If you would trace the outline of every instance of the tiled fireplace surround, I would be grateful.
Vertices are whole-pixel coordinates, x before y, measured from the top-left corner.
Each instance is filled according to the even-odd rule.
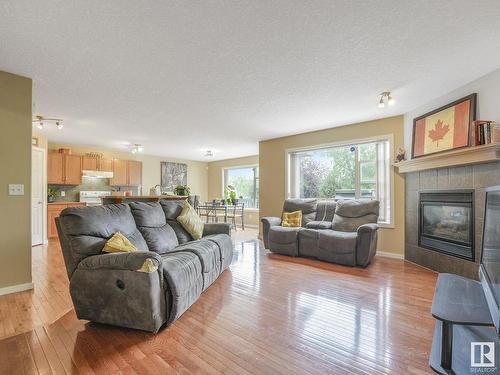
[[[484,217],[485,187],[500,185],[500,162],[491,163],[435,169],[409,173],[406,174],[406,204],[405,259],[436,271],[452,273],[472,278],[477,279],[480,259],[483,221]],[[475,189],[475,262],[465,260],[422,248],[418,246],[418,229],[419,191],[428,190],[452,190],[455,189]]]

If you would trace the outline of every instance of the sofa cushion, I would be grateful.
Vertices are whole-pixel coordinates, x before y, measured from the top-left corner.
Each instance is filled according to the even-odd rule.
[[[346,232],[331,230],[323,230],[318,232],[318,259],[326,261],[354,266],[356,263],[356,254],[357,232]]]
[[[216,243],[207,239],[200,239],[200,240],[189,242],[179,246],[174,251],[190,252],[197,255],[201,264],[204,283],[203,284],[203,291],[212,284],[219,275],[221,271],[221,260],[219,247]]]
[[[284,201],[283,212],[293,212],[298,210],[302,211],[302,226],[305,226],[309,222],[315,220],[316,215],[317,203],[317,199],[288,199]]]
[[[166,253],[173,250],[179,243],[176,234],[172,228],[167,222],[164,212],[161,206],[158,202],[132,202],[129,203],[133,217],[139,230],[143,236],[150,250],[160,254]]]
[[[100,254],[107,240],[113,236],[116,232],[120,232],[140,251],[148,251],[149,249],[142,235],[137,228],[129,206],[128,204],[113,204],[109,205],[84,207],[70,207],[62,211],[59,217],[59,225],[65,237],[60,241],[64,241],[63,252],[64,258],[69,275],[72,274],[80,261],[88,256]]]
[[[373,200],[342,200],[337,202],[337,205],[332,225],[333,230],[348,232],[355,232],[361,225],[371,223],[377,223],[379,212],[379,201]]]
[[[325,200],[318,200],[317,204],[315,221],[325,221],[332,222],[335,213],[336,207],[336,201],[332,199],[329,199]]]
[[[167,222],[173,229],[177,237],[179,245],[193,240],[192,236],[187,232],[177,220],[177,217],[181,214],[184,204],[184,200],[160,200],[160,204],[164,212]]]
[[[230,236],[226,234],[216,234],[212,235],[208,235],[203,238],[216,243],[219,249],[221,262],[221,272],[227,268],[231,264],[233,255],[233,246],[232,241]]]
[[[302,228],[298,227],[289,227],[275,226],[270,228],[269,233],[269,241],[276,243],[283,244],[295,243],[297,240],[297,235],[300,229]]]
[[[167,325],[174,321],[179,317],[197,300],[201,293],[203,288],[203,280],[201,263],[197,255],[191,252],[177,252],[162,255],[162,260],[163,274],[168,288],[166,288],[167,298],[169,302],[169,307]]]
[[[331,229],[332,225],[332,222],[330,221],[311,221],[306,224],[306,228],[313,229]]]

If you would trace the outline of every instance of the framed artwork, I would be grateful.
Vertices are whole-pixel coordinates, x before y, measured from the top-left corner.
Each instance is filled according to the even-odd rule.
[[[445,151],[469,146],[469,139],[470,125],[476,118],[476,106],[477,94],[475,93],[418,117],[413,120],[413,135],[412,158],[416,158]]]
[[[167,192],[173,192],[177,185],[187,185],[187,164],[182,163],[168,162],[161,162],[161,183],[162,191]]]

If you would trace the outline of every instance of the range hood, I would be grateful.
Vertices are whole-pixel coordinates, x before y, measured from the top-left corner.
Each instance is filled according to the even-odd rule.
[[[103,178],[113,178],[113,172],[111,171],[105,171],[87,170],[83,170],[82,172],[82,176],[84,177]]]

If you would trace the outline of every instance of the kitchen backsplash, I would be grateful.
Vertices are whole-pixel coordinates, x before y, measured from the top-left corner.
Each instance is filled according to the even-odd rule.
[[[138,187],[119,187],[115,186],[111,187],[109,184],[111,180],[103,178],[82,177],[82,184],[76,186],[60,185],[55,185],[49,184],[48,187],[54,189],[59,193],[55,199],[56,202],[72,202],[79,201],[79,195],[80,191],[110,191],[110,195],[112,191],[132,191],[132,195],[139,195]],[[65,191],[65,196],[61,196],[61,191]]]

